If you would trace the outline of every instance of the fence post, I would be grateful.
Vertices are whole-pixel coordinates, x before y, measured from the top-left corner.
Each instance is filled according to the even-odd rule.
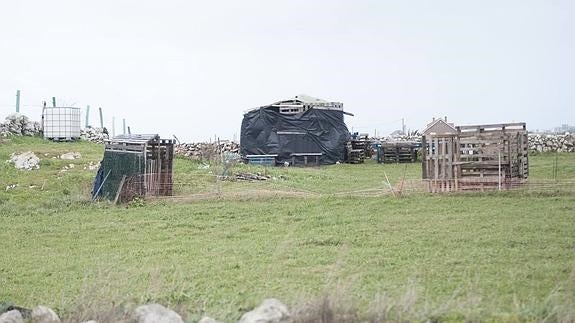
[[[103,123],[103,118],[102,109],[103,108],[99,107],[100,124],[100,126],[101,130],[102,129],[104,128]]]
[[[557,181],[558,167],[558,153],[556,150],[555,152],[554,168],[553,172],[554,180]]]
[[[89,119],[90,107],[88,104],[87,106],[85,120],[85,127],[88,128],[89,126]]]
[[[20,90],[17,90],[16,97],[16,113],[19,113],[20,109]]]
[[[501,191],[501,149],[499,149],[498,152],[498,191]]]

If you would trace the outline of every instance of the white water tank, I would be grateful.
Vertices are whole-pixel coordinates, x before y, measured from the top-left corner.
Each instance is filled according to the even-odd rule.
[[[44,136],[45,139],[62,140],[72,140],[80,138],[81,119],[80,114],[80,108],[70,107],[45,107],[42,116],[42,121]]]

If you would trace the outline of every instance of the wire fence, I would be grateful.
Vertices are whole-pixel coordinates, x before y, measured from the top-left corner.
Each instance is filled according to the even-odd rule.
[[[444,181],[440,185],[432,180],[412,179],[399,180],[392,185],[388,180],[376,186],[350,189],[343,185],[339,188],[316,186],[312,189],[305,187],[281,178],[266,178],[259,176],[255,176],[256,179],[240,179],[234,176],[221,176],[210,174],[190,174],[183,178],[177,179],[170,183],[158,183],[157,185],[170,185],[173,193],[169,196],[145,196],[153,198],[180,201],[190,201],[208,199],[239,199],[277,197],[308,198],[333,197],[398,197],[419,194],[481,194],[481,192],[502,193],[506,192],[535,193],[575,194],[575,179],[548,179],[506,180],[502,182],[492,179],[481,178],[461,180],[456,185],[455,180]],[[144,184],[143,177],[135,177],[126,182],[131,184],[124,188],[126,197],[132,198],[138,195],[136,188]]]

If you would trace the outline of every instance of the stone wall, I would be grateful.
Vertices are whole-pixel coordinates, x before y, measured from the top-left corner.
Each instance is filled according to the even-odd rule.
[[[177,144],[174,149],[176,155],[180,155],[196,160],[212,160],[216,156],[223,154],[238,154],[240,149],[239,143],[231,141],[220,141],[220,143],[187,143]]]
[[[12,135],[21,136],[32,136],[39,135],[41,131],[41,125],[39,122],[31,121],[27,116],[15,113],[10,115],[6,117],[5,121],[0,123],[0,136],[4,136],[4,137]]]
[[[175,152],[176,154],[199,160],[209,160],[221,153],[227,153],[238,154],[240,149],[239,143],[227,140],[223,140],[218,143],[183,143],[175,145]],[[529,134],[529,151],[534,152],[575,152],[575,134],[566,133],[562,135],[542,134]],[[13,114],[6,117],[5,121],[0,123],[0,136],[8,136],[12,135],[23,136],[32,136],[41,134],[41,124],[35,121],[31,121],[27,116],[19,114]],[[81,139],[102,144],[109,136],[102,129],[89,127],[81,130]],[[370,138],[370,140],[382,142],[391,141],[421,141],[421,136],[394,136],[390,137]]]
[[[529,150],[533,152],[575,152],[575,135],[573,134],[556,135],[544,134],[529,134]]]
[[[82,129],[81,130],[80,138],[83,140],[89,141],[97,143],[103,144],[105,140],[109,138],[108,134],[101,128],[95,128],[90,127]]]
[[[575,152],[575,134],[566,133],[562,135],[544,134],[528,134],[529,146],[529,152]],[[372,138],[369,140],[382,142],[393,141],[420,141],[422,137],[416,136],[396,136],[392,137]]]

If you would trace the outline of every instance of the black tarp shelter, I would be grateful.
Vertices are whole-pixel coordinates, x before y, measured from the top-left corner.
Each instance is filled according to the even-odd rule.
[[[346,144],[350,138],[350,133],[344,121],[344,114],[352,115],[343,111],[343,104],[336,102],[329,102],[301,95],[294,99],[282,101],[248,111],[244,115],[241,128],[240,149],[242,156],[265,155],[276,155],[276,163],[293,163],[299,156],[319,156],[319,164],[332,164],[345,161],[346,155]]]

